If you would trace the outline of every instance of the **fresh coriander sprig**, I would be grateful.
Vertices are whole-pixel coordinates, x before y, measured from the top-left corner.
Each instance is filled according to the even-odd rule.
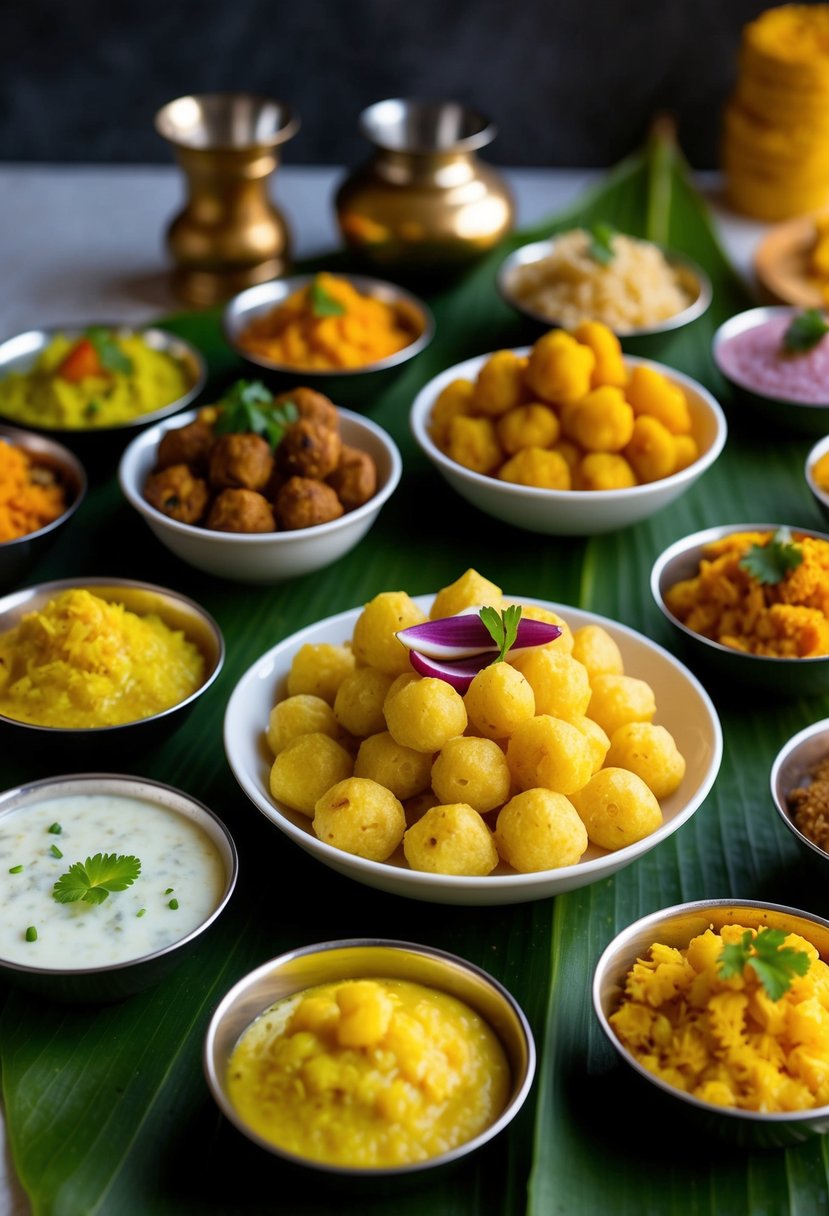
[[[507,653],[516,640],[519,622],[523,611],[519,605],[510,605],[500,613],[494,608],[490,606],[482,607],[479,612],[479,617],[495,643],[499,648],[499,654],[491,661],[495,662],[504,661]]]
[[[765,545],[751,545],[739,562],[740,567],[762,584],[774,585],[783,581],[788,573],[799,567],[803,560],[803,553],[801,548],[793,539],[790,529],[782,526]]]
[[[235,383],[218,403],[220,411],[214,427],[215,433],[220,434],[251,432],[265,437],[273,449],[277,447],[288,427],[299,418],[299,413],[295,404],[289,401],[275,407],[273,395],[261,381],[250,381],[240,380]]]
[[[795,976],[803,976],[808,971],[811,959],[807,953],[785,945],[787,935],[785,931],[766,927],[759,930],[756,934],[751,930],[745,930],[739,942],[725,944],[718,960],[720,975],[725,979],[741,975],[746,965],[753,969],[770,999],[779,1000],[791,986]]]
[[[789,354],[798,354],[805,353],[813,349],[829,331],[829,323],[821,310],[817,308],[810,308],[796,315],[786,330],[783,337],[783,351]]]
[[[110,330],[101,326],[93,326],[85,329],[85,335],[91,343],[95,350],[102,366],[107,370],[129,375],[133,373],[133,360],[124,353],[118,345]]]
[[[309,298],[313,315],[318,318],[343,315],[346,310],[344,305],[333,297],[325,288],[319,277],[315,277],[309,287]]]
[[[141,861],[133,856],[99,853],[83,862],[76,862],[58,879],[53,888],[53,898],[60,903],[82,901],[96,905],[104,902],[111,892],[125,890],[137,879],[141,871]]]
[[[617,230],[610,224],[606,222],[596,222],[589,230],[590,242],[587,249],[587,253],[593,260],[602,265],[607,265],[613,260],[615,253],[612,242]]]

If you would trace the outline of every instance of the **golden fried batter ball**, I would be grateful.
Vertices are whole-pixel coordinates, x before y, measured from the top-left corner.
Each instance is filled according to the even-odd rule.
[[[570,795],[571,800],[586,827],[590,841],[609,850],[623,848],[649,835],[663,823],[662,812],[657,798],[643,780],[636,773],[617,767],[604,767],[595,774],[585,786]]]
[[[211,423],[200,417],[186,426],[172,428],[164,433],[158,445],[156,461],[156,470],[179,464],[184,464],[199,472],[206,472],[209,464],[209,456],[216,438]]]
[[[406,826],[404,810],[401,803],[390,790],[368,778],[355,776],[345,778],[333,785],[318,798],[313,815],[313,828],[319,839],[343,851],[377,861],[385,861],[394,851],[402,840]]]
[[[261,436],[248,432],[223,434],[217,438],[210,455],[209,480],[214,489],[239,487],[260,491],[265,487],[273,471],[274,459],[269,443]]]
[[[203,518],[209,502],[209,490],[205,480],[196,476],[186,464],[177,464],[150,474],[144,487],[144,496],[149,503],[168,517],[183,523],[196,524]]]
[[[343,507],[333,489],[320,480],[292,475],[278,491],[275,505],[277,518],[281,527],[286,530],[295,530],[322,524],[338,518],[344,514]]]
[[[277,448],[277,465],[281,473],[287,477],[296,476],[322,480],[330,476],[338,466],[342,448],[342,441],[338,432],[325,425],[306,419],[300,419],[287,428]]]
[[[572,802],[563,795],[543,788],[534,788],[515,795],[499,812],[495,829],[495,843],[501,857],[519,873],[537,872],[572,865],[579,861],[588,847],[588,833]]]
[[[274,407],[281,407],[289,403],[294,405],[300,418],[313,422],[339,432],[340,421],[338,411],[332,400],[323,394],[305,386],[301,386],[278,395],[274,400]]]
[[[488,875],[497,865],[499,859],[492,832],[478,812],[466,803],[435,805],[406,830],[403,840],[404,855],[411,869],[434,873],[479,876]]]
[[[276,523],[271,505],[265,497],[253,490],[242,488],[229,488],[223,490],[214,501],[207,516],[206,527],[211,530],[244,533],[259,533],[276,531]]]
[[[338,465],[327,478],[327,482],[335,491],[346,512],[362,505],[375,495],[377,488],[377,471],[372,457],[367,453],[343,443]]]

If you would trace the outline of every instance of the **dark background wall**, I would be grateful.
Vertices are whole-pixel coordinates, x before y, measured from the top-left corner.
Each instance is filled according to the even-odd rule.
[[[361,108],[386,96],[450,97],[485,111],[498,125],[498,136],[485,155],[494,162],[519,166],[605,167],[639,145],[655,112],[667,110],[677,116],[680,142],[694,168],[717,167],[721,111],[735,77],[741,28],[769,5],[750,0],[415,0],[99,0],[0,0],[0,159],[5,161],[168,162],[172,157],[153,127],[153,113],[165,102],[187,92],[248,89],[281,98],[298,110],[303,127],[284,152],[285,163],[351,164],[368,151],[355,128]]]

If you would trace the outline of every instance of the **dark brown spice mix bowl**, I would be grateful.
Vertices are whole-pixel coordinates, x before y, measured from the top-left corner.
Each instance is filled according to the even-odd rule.
[[[793,790],[808,788],[813,785],[815,769],[822,762],[829,762],[829,718],[824,718],[803,729],[790,738],[779,751],[770,769],[770,787],[773,803],[783,823],[798,842],[805,858],[825,876],[829,857],[829,780],[827,784],[826,806],[822,805],[822,794],[816,787],[813,792],[814,817],[808,820],[816,825],[815,840],[804,829],[807,823],[795,821],[795,808],[789,803]],[[825,825],[820,822],[823,817],[826,821]]]

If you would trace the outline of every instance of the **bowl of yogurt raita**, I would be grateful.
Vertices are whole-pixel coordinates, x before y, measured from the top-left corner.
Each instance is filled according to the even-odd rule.
[[[0,793],[0,976],[7,981],[64,1001],[118,1000],[157,983],[185,957],[226,906],[237,882],[238,856],[234,841],[220,818],[189,794],[148,779],[117,774],[83,773],[44,779]]]

